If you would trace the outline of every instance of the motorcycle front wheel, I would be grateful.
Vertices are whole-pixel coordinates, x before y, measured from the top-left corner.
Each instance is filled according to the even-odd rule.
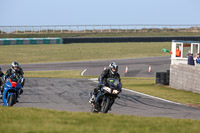
[[[106,100],[104,100],[102,104],[101,111],[103,113],[107,113],[110,107],[110,98],[108,97],[107,96]]]
[[[14,95],[10,95],[7,101],[8,101],[8,106],[13,106],[14,102],[14,97],[15,99]]]

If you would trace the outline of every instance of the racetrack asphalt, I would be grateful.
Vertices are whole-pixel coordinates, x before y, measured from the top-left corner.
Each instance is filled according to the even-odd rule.
[[[87,79],[76,79],[54,78],[26,78],[26,84],[24,88],[24,92],[21,96],[18,103],[13,106],[24,107],[33,107],[58,110],[64,111],[83,112],[90,112],[91,108],[90,104],[88,103],[89,99],[89,92],[92,92],[93,88],[98,84],[94,82]],[[120,99],[116,99],[116,101],[112,108],[112,109],[109,113],[128,115],[133,115],[153,117],[162,117],[183,118],[200,119],[200,108],[195,108],[183,105],[176,104],[156,99],[146,96],[123,90],[120,95],[119,93]]]
[[[105,60],[91,61],[81,61],[73,62],[53,63],[48,63],[28,64],[21,64],[22,67],[24,71],[37,71],[56,70],[83,70],[87,69],[87,71],[83,74],[86,75],[100,75],[104,68],[105,67],[109,68],[108,67],[108,66],[110,62],[116,62],[119,66],[119,72],[121,76],[141,77],[155,77],[157,71],[158,72],[163,72],[170,69],[170,64],[171,62],[170,57],[166,56],[162,56],[164,57],[152,57],[142,58],[122,59]],[[3,71],[5,71],[12,65],[1,65]],[[127,65],[128,69],[128,73],[125,73],[125,69]],[[151,66],[151,72],[148,72],[149,66]]]
[[[24,92],[21,96],[18,103],[13,106],[24,107],[32,107],[43,108],[66,111],[83,112],[90,112],[91,107],[88,102],[89,98],[89,92],[93,92],[93,88],[97,86],[97,83],[94,82],[87,79],[78,79],[56,78],[26,78],[26,84],[25,82]],[[151,57],[147,58],[124,59],[116,60],[92,61],[72,62],[60,63],[26,64],[21,65],[25,71],[55,70],[81,70],[88,69],[83,75],[99,75],[103,70],[104,66],[107,66],[110,62],[114,61],[119,64],[119,73],[123,76],[148,77],[154,77],[156,72],[164,71],[169,70],[170,65],[170,61],[169,57]],[[183,118],[200,119],[200,108],[195,108],[184,105],[172,103],[150,97],[132,92],[124,90],[119,96],[122,98],[116,100],[116,102],[109,113],[121,114],[130,115],[147,116],[152,117],[162,117]],[[8,69],[11,65],[3,65],[2,68],[3,70]],[[127,65],[129,67],[129,71],[126,75],[124,72]],[[152,72],[149,73],[148,70],[150,64],[152,68]]]

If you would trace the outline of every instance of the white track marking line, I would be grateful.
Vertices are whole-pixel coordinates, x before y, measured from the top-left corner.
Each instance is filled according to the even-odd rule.
[[[81,76],[83,76],[83,74],[88,70],[86,69],[85,69],[81,72]]]
[[[129,89],[123,88],[122,87],[123,90],[131,92],[137,94],[141,95],[155,99],[163,101],[170,103],[181,105],[185,105],[180,103],[179,103],[168,100],[157,97],[146,94],[135,91]],[[94,78],[92,79],[88,79],[94,82],[98,82],[97,79],[98,78]]]
[[[97,78],[92,78],[87,80],[96,81],[99,79]]]
[[[170,103],[181,105],[183,105],[183,104],[175,102],[168,100],[157,97],[146,94],[135,91],[124,88],[122,88],[123,90],[135,93],[141,95],[149,97],[155,99],[163,101]]]

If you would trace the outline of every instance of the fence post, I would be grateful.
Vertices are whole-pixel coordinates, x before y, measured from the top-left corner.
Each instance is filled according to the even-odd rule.
[[[135,24],[135,28],[134,32],[136,32],[136,26]]]
[[[126,27],[126,32],[128,32],[128,24]]]
[[[9,35],[11,32],[11,26],[9,26]]]
[[[33,27],[32,25],[32,29],[31,33],[33,33]]]
[[[48,25],[46,28],[46,33],[48,33]]]
[[[26,26],[24,26],[24,35],[26,32]]]
[[[78,24],[77,27],[77,31],[75,32],[78,32]]]
[[[41,31],[41,26],[39,26],[39,34]]]
[[[3,34],[3,27],[1,27],[1,34]]]
[[[16,27],[16,33],[18,33],[18,27]]]
[[[180,26],[179,24],[178,27],[178,31],[179,33]]]
[[[103,25],[101,25],[101,32],[103,32]]]
[[[68,32],[70,33],[70,25],[68,28]]]
[[[61,33],[63,33],[63,25],[61,25]]]
[[[94,29],[94,24],[93,27],[93,32],[95,32]]]
[[[54,26],[53,31],[54,34],[55,32],[56,26]]]
[[[152,25],[152,32],[154,32],[154,25]]]
[[[118,33],[120,29],[120,24],[118,27]]]
[[[84,27],[84,34],[86,31],[86,24]]]
[[[111,32],[111,27],[110,25],[109,32]]]

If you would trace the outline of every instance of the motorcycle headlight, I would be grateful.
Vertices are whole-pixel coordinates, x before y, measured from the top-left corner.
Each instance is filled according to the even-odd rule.
[[[120,92],[117,90],[113,90],[112,94],[118,94]]]
[[[103,87],[103,89],[109,92],[110,94],[111,92],[111,88],[107,87]]]

